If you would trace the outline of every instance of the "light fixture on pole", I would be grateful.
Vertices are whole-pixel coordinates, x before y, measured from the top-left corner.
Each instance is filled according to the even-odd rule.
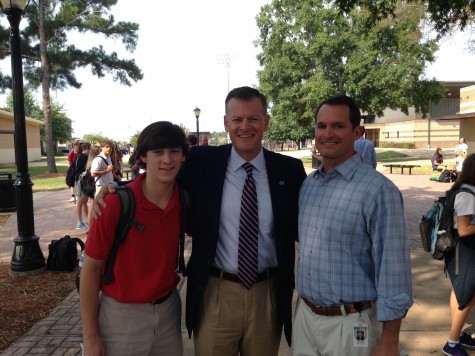
[[[201,144],[200,143],[199,130],[199,118],[201,111],[198,107],[195,107],[194,112],[194,114],[196,118],[196,122],[197,138],[197,145]]]
[[[26,135],[26,126],[24,100],[22,60],[19,25],[29,0],[0,0],[1,9],[6,15],[11,27],[10,38],[10,48],[12,69],[14,125],[14,136],[15,158],[17,169],[17,176],[14,184],[16,196],[17,216],[18,235],[14,240],[15,245],[11,263],[11,275],[33,274],[42,272],[45,268],[45,260],[39,244],[39,237],[35,235],[34,226],[32,183],[28,169],[28,161]]]

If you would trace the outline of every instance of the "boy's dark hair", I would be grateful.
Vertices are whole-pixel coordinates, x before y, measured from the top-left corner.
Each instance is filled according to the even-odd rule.
[[[197,136],[193,134],[189,134],[187,137],[188,144],[192,146],[197,145],[198,141],[198,140]]]
[[[244,87],[239,87],[234,89],[229,92],[225,100],[225,111],[227,115],[227,107],[230,100],[234,98],[247,101],[253,99],[251,98],[257,97],[261,101],[265,115],[267,112],[267,100],[265,96],[256,89],[246,86],[242,86]]]
[[[181,148],[184,155],[187,155],[188,147],[185,134],[179,126],[170,122],[164,121],[157,121],[147,126],[140,134],[137,141],[137,146],[134,152],[138,159],[142,156],[146,155],[147,151],[166,148]]]
[[[87,142],[81,142],[79,146],[78,147],[78,153],[82,153],[83,151],[91,148],[91,144]]]
[[[315,121],[316,123],[318,113],[323,105],[345,105],[349,108],[350,112],[350,121],[352,125],[353,129],[360,126],[361,118],[361,114],[358,106],[356,102],[351,98],[345,95],[338,95],[340,96],[335,96],[327,99],[321,102],[317,108],[315,115]]]

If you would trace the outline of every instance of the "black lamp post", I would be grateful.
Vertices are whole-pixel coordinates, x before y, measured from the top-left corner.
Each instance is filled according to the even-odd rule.
[[[197,145],[201,144],[200,143],[199,130],[199,118],[201,111],[198,107],[195,107],[194,112],[194,114],[196,118],[197,137]]]
[[[45,260],[39,244],[39,237],[35,235],[34,226],[32,183],[28,169],[28,158],[27,153],[26,130],[22,62],[19,23],[29,0],[0,0],[1,9],[6,15],[11,27],[10,40],[10,46],[12,70],[14,121],[14,135],[15,157],[17,168],[17,176],[14,184],[16,195],[18,236],[14,240],[15,245],[11,263],[11,275],[33,274],[42,272],[45,268]]]

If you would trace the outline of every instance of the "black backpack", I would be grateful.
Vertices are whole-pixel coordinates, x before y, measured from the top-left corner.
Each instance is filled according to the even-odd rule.
[[[78,238],[71,238],[68,234],[58,240],[52,240],[49,246],[49,253],[47,261],[47,269],[52,271],[56,271],[69,272],[74,270],[78,265],[78,255],[77,244],[79,244],[83,252],[85,246],[82,240]]]
[[[79,181],[80,189],[85,195],[91,198],[94,198],[96,187],[96,181],[100,178],[98,177],[96,178],[92,177],[90,168],[88,168],[80,177]],[[107,160],[101,156],[97,156],[99,157],[104,161],[107,166],[108,164]]]
[[[444,182],[446,183],[455,181],[457,177],[457,174],[455,170],[451,171],[451,170],[450,170],[447,169],[443,170],[439,177],[439,182]]]
[[[70,165],[67,170],[65,180],[66,185],[71,188],[75,186],[77,163],[77,156],[76,158]]]
[[[88,196],[86,197],[94,198],[94,197],[96,186],[95,187],[96,180],[95,178],[91,176],[90,168],[89,168],[82,174],[81,174],[79,182],[80,189],[84,195]]]

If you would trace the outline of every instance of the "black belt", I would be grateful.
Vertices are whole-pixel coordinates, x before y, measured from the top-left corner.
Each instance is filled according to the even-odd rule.
[[[173,288],[168,294],[163,297],[162,297],[151,302],[150,303],[154,305],[163,303],[164,302],[168,299],[173,292]]]
[[[210,272],[210,274],[217,277],[221,277],[226,280],[232,282],[241,283],[241,281],[237,275],[226,272],[216,267],[212,266]],[[277,267],[273,267],[273,268],[268,269],[264,272],[257,275],[256,283],[266,280],[273,276],[277,271]]]
[[[346,315],[362,311],[368,309],[374,305],[374,301],[364,301],[345,304],[337,306],[323,307],[315,305],[305,298],[302,297],[303,300],[312,311],[316,314],[324,316],[339,316]]]

